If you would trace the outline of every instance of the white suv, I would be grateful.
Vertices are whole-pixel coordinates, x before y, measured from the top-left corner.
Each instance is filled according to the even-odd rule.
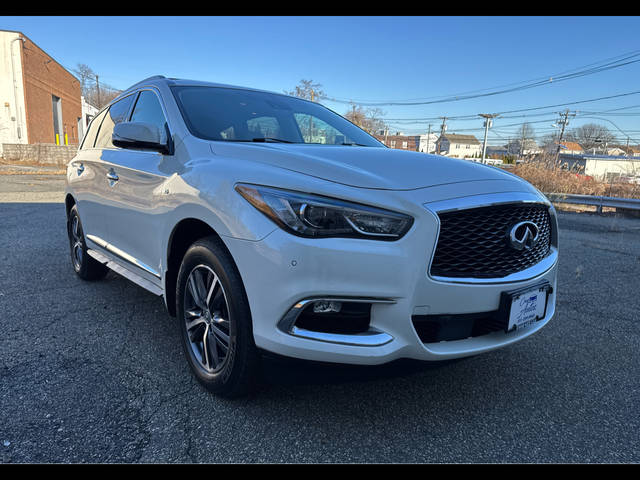
[[[508,345],[535,333],[551,319],[555,311],[558,234],[555,210],[545,197],[528,183],[499,169],[464,160],[391,149],[331,110],[307,100],[258,90],[156,76],[130,87],[96,116],[67,172],[66,204],[72,264],[81,279],[98,279],[111,269],[164,299],[168,311],[179,319],[187,359],[198,380],[213,392],[231,397],[246,393],[254,383],[261,350],[298,358],[337,363],[381,364],[401,357],[433,361],[473,355]]]

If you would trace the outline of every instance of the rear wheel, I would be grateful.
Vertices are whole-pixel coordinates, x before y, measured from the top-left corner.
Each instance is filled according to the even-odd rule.
[[[76,205],[74,205],[69,212],[67,222],[67,227],[70,246],[70,250],[72,265],[77,275],[84,280],[95,280],[103,278],[108,271],[108,268],[87,254],[87,248],[80,219]]]
[[[209,390],[222,396],[235,397],[245,395],[253,389],[258,371],[259,357],[253,338],[251,316],[245,290],[236,267],[228,253],[215,237],[208,237],[193,244],[186,253],[178,274],[176,298],[177,310],[184,350],[191,368],[199,382]]]

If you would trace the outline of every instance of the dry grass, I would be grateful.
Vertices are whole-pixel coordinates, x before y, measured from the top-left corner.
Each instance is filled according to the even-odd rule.
[[[557,167],[550,167],[540,163],[522,163],[509,170],[531,183],[542,192],[609,196],[613,197],[640,198],[640,185],[627,183],[610,183],[596,180],[590,177],[571,171],[563,170]]]

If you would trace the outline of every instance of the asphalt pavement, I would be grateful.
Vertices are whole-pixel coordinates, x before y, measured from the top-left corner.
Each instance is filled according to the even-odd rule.
[[[84,282],[74,274],[69,258],[62,191],[63,176],[0,176],[0,462],[14,462],[474,462],[640,462],[640,294],[640,219],[572,213],[560,213],[560,265],[557,314],[542,331],[510,347],[464,360],[435,365],[405,360],[377,367],[330,365],[273,358],[263,360],[262,383],[256,395],[240,400],[223,400],[208,393],[194,380],[185,361],[175,320],[166,313],[161,299],[113,273],[99,282]]]

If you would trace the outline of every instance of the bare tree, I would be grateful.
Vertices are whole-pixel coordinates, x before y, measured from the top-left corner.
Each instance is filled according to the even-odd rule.
[[[318,83],[315,83],[311,80],[302,79],[295,89],[291,91],[284,91],[286,94],[309,100],[318,102],[318,100],[326,95],[322,89],[322,85]]]
[[[79,63],[74,71],[78,76],[80,80],[81,86],[82,95],[86,97],[89,89],[91,87],[95,84],[96,74],[87,64]]]
[[[537,149],[537,145],[535,141],[535,131],[530,123],[523,123],[517,134],[517,138],[508,144],[507,149],[509,153],[513,154],[524,155],[528,151]]]
[[[574,129],[567,133],[566,138],[571,141],[578,143],[585,150],[604,147],[605,144],[614,142],[616,137],[604,126],[598,124],[590,123]]]
[[[351,110],[345,112],[344,117],[364,130],[371,134],[378,133],[382,130],[384,130],[386,126],[385,122],[380,118],[385,114],[380,108],[364,108],[353,103],[351,105]]]
[[[82,94],[88,103],[100,109],[121,93],[122,91],[99,81],[98,75],[93,71],[91,67],[83,63],[79,63],[74,71],[79,78],[81,85]]]

